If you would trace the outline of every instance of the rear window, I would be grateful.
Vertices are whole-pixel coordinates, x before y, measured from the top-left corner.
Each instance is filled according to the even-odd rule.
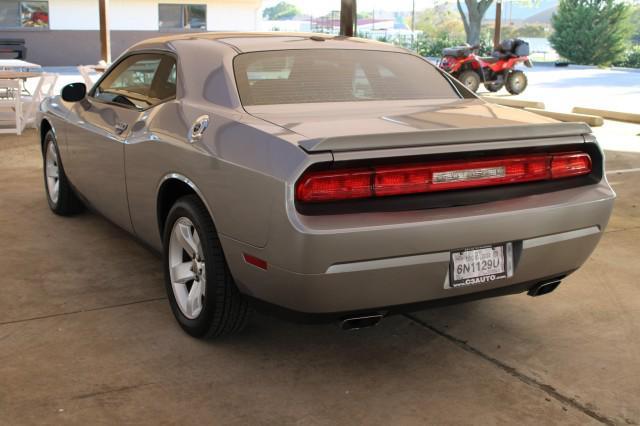
[[[430,99],[439,98],[459,98],[458,94],[444,77],[431,65],[424,60],[409,54],[389,52],[358,50],[307,49],[302,50],[267,51],[247,53],[237,56],[234,61],[234,70],[241,100],[244,106],[304,103]]]

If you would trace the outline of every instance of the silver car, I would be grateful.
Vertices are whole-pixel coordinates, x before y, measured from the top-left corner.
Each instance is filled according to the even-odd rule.
[[[302,320],[341,321],[344,329],[374,325],[386,315],[438,305],[520,292],[538,295],[550,292],[589,257],[601,237],[610,216],[615,196],[603,173],[603,155],[588,125],[558,122],[537,115],[484,102],[421,57],[394,46],[353,38],[281,33],[192,33],[143,41],[125,52],[89,91],[82,83],[67,85],[60,95],[42,103],[39,119],[48,203],[55,214],[71,215],[87,205],[163,254],[167,294],[175,317],[186,332],[197,337],[216,337],[241,330],[254,307]]]

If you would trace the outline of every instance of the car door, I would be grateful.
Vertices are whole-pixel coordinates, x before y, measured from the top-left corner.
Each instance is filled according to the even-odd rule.
[[[166,75],[175,64],[175,60],[172,56],[160,53],[136,53],[124,58],[94,87],[85,100],[75,104],[69,117],[69,128],[67,134],[68,159],[65,159],[65,170],[76,188],[91,205],[110,220],[127,230],[132,230],[127,198],[124,161],[124,147],[132,129],[138,129],[145,126],[143,118],[146,111],[164,100],[161,91],[155,90],[156,78],[163,77],[166,82]]]

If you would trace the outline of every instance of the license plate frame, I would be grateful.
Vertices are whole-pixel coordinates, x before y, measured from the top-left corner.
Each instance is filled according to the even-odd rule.
[[[512,243],[499,243],[450,251],[450,257],[449,284],[451,288],[456,288],[482,284],[486,284],[505,279],[513,275],[513,254]]]

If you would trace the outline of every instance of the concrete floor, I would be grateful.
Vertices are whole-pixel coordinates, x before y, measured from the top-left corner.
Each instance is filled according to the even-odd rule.
[[[175,323],[164,295],[160,260],[121,231],[97,215],[86,213],[73,218],[59,218],[48,211],[41,178],[41,160],[34,131],[22,137],[0,136],[0,424],[155,424],[204,422],[208,424],[599,424],[640,424],[640,262],[636,261],[640,245],[640,172],[610,173],[610,179],[619,196],[609,229],[591,260],[551,295],[535,299],[520,295],[476,302],[386,319],[376,328],[346,333],[333,326],[300,326],[257,315],[245,334],[214,343],[195,340],[184,334]],[[640,153],[607,152],[608,170],[640,168]]]
[[[637,112],[640,95],[640,69],[609,69],[587,66],[572,65],[568,67],[555,67],[549,64],[534,64],[533,68],[520,67],[527,75],[529,84],[526,90],[520,95],[514,97],[503,88],[497,95],[517,99],[543,101],[549,111],[571,112],[572,108],[577,106],[631,112]],[[485,89],[481,88],[480,93],[487,93]]]

